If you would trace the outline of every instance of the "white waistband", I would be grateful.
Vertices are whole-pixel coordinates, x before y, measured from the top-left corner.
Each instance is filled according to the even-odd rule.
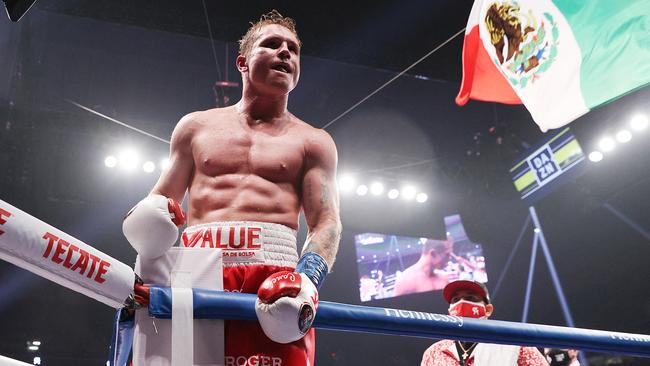
[[[214,222],[190,226],[183,231],[180,247],[210,248],[223,249],[223,262],[225,267],[244,265],[270,265],[295,267],[298,260],[296,237],[296,230],[280,224],[264,222],[246,221],[227,221],[223,222]]]

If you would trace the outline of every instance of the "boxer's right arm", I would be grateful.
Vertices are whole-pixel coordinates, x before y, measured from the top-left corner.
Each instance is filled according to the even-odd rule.
[[[170,146],[170,163],[168,168],[163,170],[158,181],[148,196],[131,209],[123,221],[123,231],[126,238],[138,253],[145,258],[155,258],[165,253],[176,241],[178,237],[178,226],[184,225],[185,217],[180,208],[180,204],[189,184],[194,166],[191,147],[196,114],[189,114],[181,119],[173,131]]]
[[[192,151],[192,138],[197,125],[197,117],[198,113],[192,113],[183,117],[176,126],[172,134],[170,146],[169,167],[161,173],[158,181],[153,188],[150,194],[158,194],[172,199],[181,203],[190,182],[194,167]]]

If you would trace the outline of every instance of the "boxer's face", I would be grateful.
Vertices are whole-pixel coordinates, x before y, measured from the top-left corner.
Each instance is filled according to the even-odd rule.
[[[238,55],[237,65],[243,75],[254,88],[263,92],[288,94],[298,83],[300,72],[300,46],[297,38],[289,29],[276,24],[264,25],[259,31],[258,35],[248,55]]]
[[[429,255],[431,259],[431,263],[435,266],[437,267],[441,267],[445,265],[448,260],[448,256],[447,255],[443,253],[439,253],[435,250],[429,250]]]

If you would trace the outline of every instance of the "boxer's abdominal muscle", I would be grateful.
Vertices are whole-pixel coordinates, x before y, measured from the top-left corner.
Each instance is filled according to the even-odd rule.
[[[300,206],[297,192],[292,184],[284,183],[278,184],[252,174],[247,175],[239,174],[230,174],[216,177],[195,177],[190,189],[189,216],[188,226],[217,221],[258,221],[278,223],[297,229]]]
[[[194,174],[189,185],[189,201],[188,224],[193,225],[217,221],[258,221],[278,223],[297,229],[301,205],[300,193],[304,156],[304,148],[296,130],[292,128],[286,128],[282,131],[244,126],[237,124],[230,124],[227,129],[209,129],[194,136],[193,141]]]

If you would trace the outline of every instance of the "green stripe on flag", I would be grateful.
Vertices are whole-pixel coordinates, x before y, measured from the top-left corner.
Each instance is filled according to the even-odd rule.
[[[650,0],[590,0],[586,1],[566,0],[553,0],[553,2],[566,18],[581,50],[582,57],[581,72],[581,88],[586,105],[591,108],[612,100],[650,83]],[[569,36],[560,34],[560,43],[563,36]]]

